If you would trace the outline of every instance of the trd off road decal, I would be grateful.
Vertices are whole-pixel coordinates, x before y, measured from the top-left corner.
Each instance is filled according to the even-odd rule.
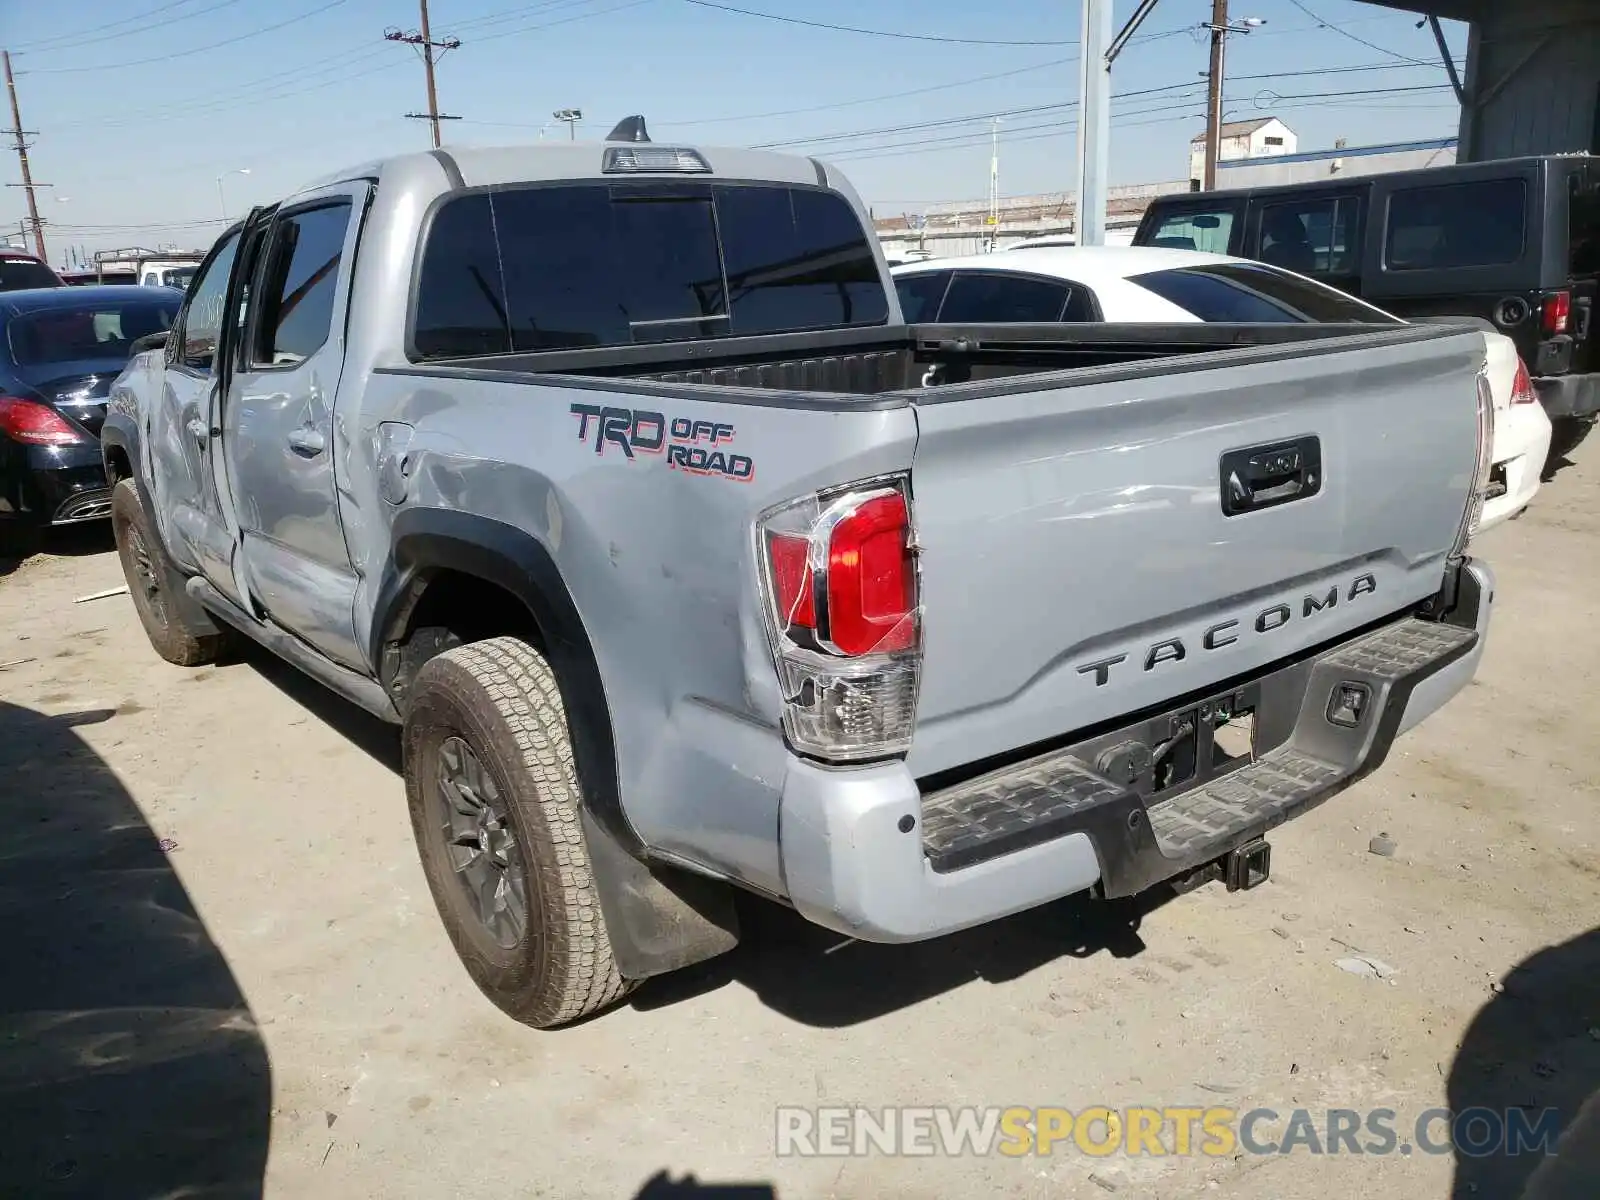
[[[755,471],[750,457],[728,451],[725,446],[735,438],[735,428],[730,424],[678,417],[671,418],[654,411],[572,404],[569,411],[578,418],[578,439],[586,444],[592,441],[597,455],[604,455],[609,447],[616,447],[631,462],[639,455],[664,454],[668,466],[694,474],[718,476],[740,482],[751,482]]]

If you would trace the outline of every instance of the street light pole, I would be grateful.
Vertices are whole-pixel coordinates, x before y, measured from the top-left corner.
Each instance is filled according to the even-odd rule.
[[[997,248],[999,207],[998,162],[998,131],[1001,121],[1001,117],[993,117],[992,122],[992,146],[989,188],[989,240],[988,248],[991,253]]]

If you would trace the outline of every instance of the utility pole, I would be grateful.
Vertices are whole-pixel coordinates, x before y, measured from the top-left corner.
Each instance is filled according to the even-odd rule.
[[[1211,37],[1210,60],[1208,76],[1208,98],[1206,148],[1203,186],[1206,191],[1214,190],[1221,149],[1221,129],[1223,121],[1223,104],[1226,40],[1230,33],[1246,34],[1267,23],[1263,18],[1247,18],[1236,24],[1229,22],[1229,0],[1213,0],[1212,20],[1208,27]]]
[[[428,0],[420,0],[420,30],[404,32],[395,27],[385,31],[385,40],[410,45],[419,49],[424,63],[428,106],[426,113],[409,112],[404,115],[412,119],[425,119],[430,122],[433,148],[441,148],[440,121],[461,118],[441,113],[438,106],[435,73],[436,63],[443,53],[461,47],[459,38],[449,37],[439,40],[432,39],[428,7]],[[440,53],[436,59],[435,50]]]
[[[32,179],[25,135],[22,124],[17,93],[8,49],[3,52],[4,70],[14,127],[9,131],[15,136],[15,148],[19,159],[22,178],[21,186],[25,188],[36,253],[40,260],[48,263],[41,219],[37,208],[36,187],[50,185],[36,185]]]
[[[1206,191],[1215,190],[1217,165],[1220,154],[1226,38],[1228,19],[1228,0],[1214,0],[1210,33],[1210,57],[1208,81],[1207,129],[1203,186]]]

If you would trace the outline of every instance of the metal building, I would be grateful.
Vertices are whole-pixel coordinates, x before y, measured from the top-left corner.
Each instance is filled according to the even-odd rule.
[[[1217,185],[1219,189],[1229,189],[1317,182],[1450,165],[1457,161],[1457,138],[1445,138],[1420,141],[1367,146],[1343,147],[1269,157],[1218,162]]]
[[[1459,136],[1459,160],[1467,162],[1537,154],[1600,152],[1600,0],[1366,0],[1378,6],[1471,23],[1465,76],[1461,80],[1462,115]]]

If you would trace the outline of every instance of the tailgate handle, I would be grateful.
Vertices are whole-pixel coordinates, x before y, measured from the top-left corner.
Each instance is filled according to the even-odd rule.
[[[1224,515],[1231,516],[1253,512],[1309,497],[1321,490],[1322,475],[1319,437],[1309,436],[1285,442],[1243,448],[1223,453],[1220,462],[1221,502]]]

